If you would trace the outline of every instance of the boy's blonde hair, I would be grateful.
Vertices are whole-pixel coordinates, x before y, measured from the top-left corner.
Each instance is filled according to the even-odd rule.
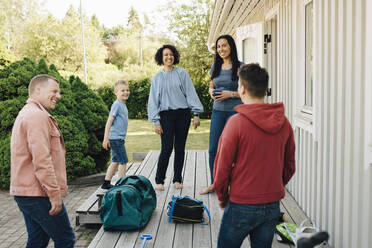
[[[125,80],[121,79],[117,81],[116,81],[114,85],[114,89],[116,90],[119,85],[123,85],[128,86],[128,84]]]

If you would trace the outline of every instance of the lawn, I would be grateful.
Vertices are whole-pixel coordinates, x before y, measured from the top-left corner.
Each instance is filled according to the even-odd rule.
[[[129,160],[132,161],[132,156],[133,152],[147,152],[150,150],[160,150],[161,145],[160,136],[154,133],[154,125],[146,120],[137,120],[133,119],[129,120],[128,129],[125,144]],[[208,149],[210,123],[210,119],[201,119],[201,125],[195,130],[191,125],[189,132],[187,140],[186,149],[203,150]]]

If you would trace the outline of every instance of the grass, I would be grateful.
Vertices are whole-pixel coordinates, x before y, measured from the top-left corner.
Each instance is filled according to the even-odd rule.
[[[154,133],[154,125],[146,120],[139,120],[133,119],[129,120],[127,136],[126,137],[125,144],[129,160],[133,162],[132,157],[133,152],[147,152],[151,150],[160,150],[161,146],[160,136]],[[191,150],[204,150],[208,149],[209,143],[209,139],[210,119],[201,119],[201,125],[195,130],[191,125],[189,132],[186,145],[186,149]]]

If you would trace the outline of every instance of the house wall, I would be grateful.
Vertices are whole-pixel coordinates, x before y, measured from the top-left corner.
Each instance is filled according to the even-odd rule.
[[[213,43],[216,34],[231,34],[239,40],[239,32],[249,29],[247,25],[258,22],[263,23],[274,15],[277,19],[277,91],[276,100],[284,102],[287,116],[291,122],[295,131],[297,171],[287,188],[311,220],[322,229],[330,233],[330,242],[333,247],[341,248],[360,247],[372,247],[372,94],[372,0],[313,0],[314,9],[313,66],[313,106],[310,112],[304,113],[305,82],[305,37],[304,4],[310,0],[216,0],[220,5],[226,7],[224,13],[222,9],[217,13],[225,18],[214,20],[216,24],[210,35],[209,43]]]
[[[372,247],[372,218],[371,214],[372,190],[372,167],[366,159],[371,141],[365,142],[371,129],[371,73],[371,29],[367,23],[371,23],[367,13],[372,13],[371,4],[366,0],[342,1],[313,1],[314,5],[314,90],[312,116],[301,113],[303,105],[305,72],[304,67],[304,22],[303,1],[279,1],[279,61],[279,86],[282,90],[278,97],[279,101],[284,101],[286,106],[293,104],[293,112],[287,113],[292,116],[295,132],[297,149],[296,153],[297,171],[288,188],[305,212],[321,229],[329,231],[331,235],[331,244],[335,247]]]

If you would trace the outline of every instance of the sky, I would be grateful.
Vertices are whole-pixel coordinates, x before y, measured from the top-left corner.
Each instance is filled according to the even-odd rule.
[[[101,24],[103,24],[107,27],[111,27],[119,25],[126,25],[127,23],[128,13],[131,7],[132,6],[142,17],[145,12],[161,29],[161,23],[156,22],[162,18],[154,16],[159,6],[166,4],[169,0],[82,0],[83,8],[86,14],[90,17],[95,13]],[[73,5],[77,10],[80,5],[80,0],[45,0],[45,8],[50,12],[57,18],[62,18],[67,11],[70,5]],[[190,0],[183,0],[179,2],[190,2]]]

